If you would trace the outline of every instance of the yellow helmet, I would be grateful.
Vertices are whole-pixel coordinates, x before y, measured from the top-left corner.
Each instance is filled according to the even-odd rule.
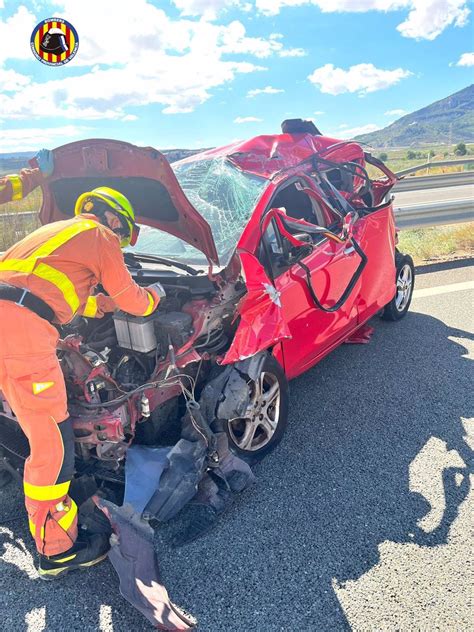
[[[75,206],[75,216],[85,213],[91,213],[96,214],[100,207],[101,215],[105,210],[109,210],[119,216],[122,221],[123,227],[128,229],[126,236],[121,239],[121,247],[124,248],[129,245],[135,245],[138,237],[139,228],[135,222],[135,212],[129,200],[120,192],[111,188],[103,186],[82,194],[77,200]],[[102,204],[98,204],[99,200]]]

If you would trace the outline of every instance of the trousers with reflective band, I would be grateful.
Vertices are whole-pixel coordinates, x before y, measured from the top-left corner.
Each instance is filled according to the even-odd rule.
[[[71,421],[68,416],[66,391],[63,374],[56,355],[58,332],[53,326],[29,310],[8,301],[0,301],[0,387],[29,442],[30,455],[25,464],[24,481],[25,502],[29,518],[30,528],[39,552],[46,555],[55,555],[67,551],[73,544],[77,536],[77,507],[68,495],[69,487],[74,471],[74,435]]]
[[[62,272],[51,265],[44,263],[42,259],[51,255],[60,247],[79,234],[89,230],[98,228],[97,223],[92,220],[82,220],[69,225],[57,234],[49,239],[31,254],[27,258],[21,259],[10,259],[0,262],[0,272],[4,271],[9,272],[19,272],[34,275],[50,282],[60,291],[65,301],[69,307],[73,317],[81,304],[75,287],[67,275]]]

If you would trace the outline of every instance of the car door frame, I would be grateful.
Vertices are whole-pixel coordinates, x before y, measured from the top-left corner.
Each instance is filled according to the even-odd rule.
[[[292,340],[283,340],[281,344],[287,375],[291,378],[304,372],[344,340],[358,325],[358,292],[360,284],[359,277],[347,300],[351,299],[349,313],[337,311],[328,313],[316,307],[309,290],[300,261],[309,260],[310,266],[315,259],[321,269],[331,266],[328,276],[330,280],[335,261],[340,263],[348,244],[342,244],[336,249],[333,243],[326,237],[321,237],[301,260],[279,270],[275,269],[265,245],[266,229],[261,238],[260,258],[265,250],[265,267],[281,297],[283,314],[293,336]],[[262,215],[262,220],[272,207],[272,202],[282,189],[299,180],[316,191],[312,179],[302,174],[281,181],[271,197]],[[283,243],[283,237],[274,220],[270,224]],[[357,260],[355,256],[352,261],[355,272]],[[303,328],[306,335],[302,336],[298,328]],[[293,300],[288,304],[290,293]],[[292,291],[287,289],[292,285]]]

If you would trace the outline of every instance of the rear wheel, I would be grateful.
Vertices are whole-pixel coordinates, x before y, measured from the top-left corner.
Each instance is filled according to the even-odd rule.
[[[289,402],[289,393],[288,382],[281,366],[273,356],[269,355],[265,358],[259,377],[255,380],[249,380],[248,384],[250,400],[246,411],[242,417],[229,420],[226,425],[226,431],[228,435],[230,447],[236,454],[249,463],[253,464],[259,461],[275,448],[281,440],[287,427],[287,422]]]
[[[409,255],[403,255],[397,251],[395,260],[396,264],[396,292],[394,297],[391,302],[386,305],[383,312],[382,319],[390,321],[397,321],[404,317],[409,309],[413,294],[415,273],[413,261]]]

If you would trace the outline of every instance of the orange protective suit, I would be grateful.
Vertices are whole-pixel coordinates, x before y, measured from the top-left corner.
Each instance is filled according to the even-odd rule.
[[[12,174],[0,178],[0,205],[7,202],[19,200],[25,197],[34,189],[41,185],[45,178],[39,168],[21,170],[20,175]]]
[[[63,375],[56,354],[58,331],[53,325],[25,307],[7,300],[0,300],[0,387],[30,442],[30,456],[26,462],[24,480],[25,502],[30,521],[30,528],[40,553],[47,555],[62,553],[71,547],[77,536],[77,506],[67,494],[74,469],[74,437],[67,409],[67,398]],[[154,292],[140,287],[133,281],[125,265],[118,236],[91,215],[81,215],[72,219],[53,223],[37,230],[12,247],[0,257],[0,282],[30,291],[53,309],[56,323],[68,323],[77,313],[96,317],[117,307],[137,316],[149,315],[158,306],[159,298]],[[110,296],[90,296],[99,282]]]

